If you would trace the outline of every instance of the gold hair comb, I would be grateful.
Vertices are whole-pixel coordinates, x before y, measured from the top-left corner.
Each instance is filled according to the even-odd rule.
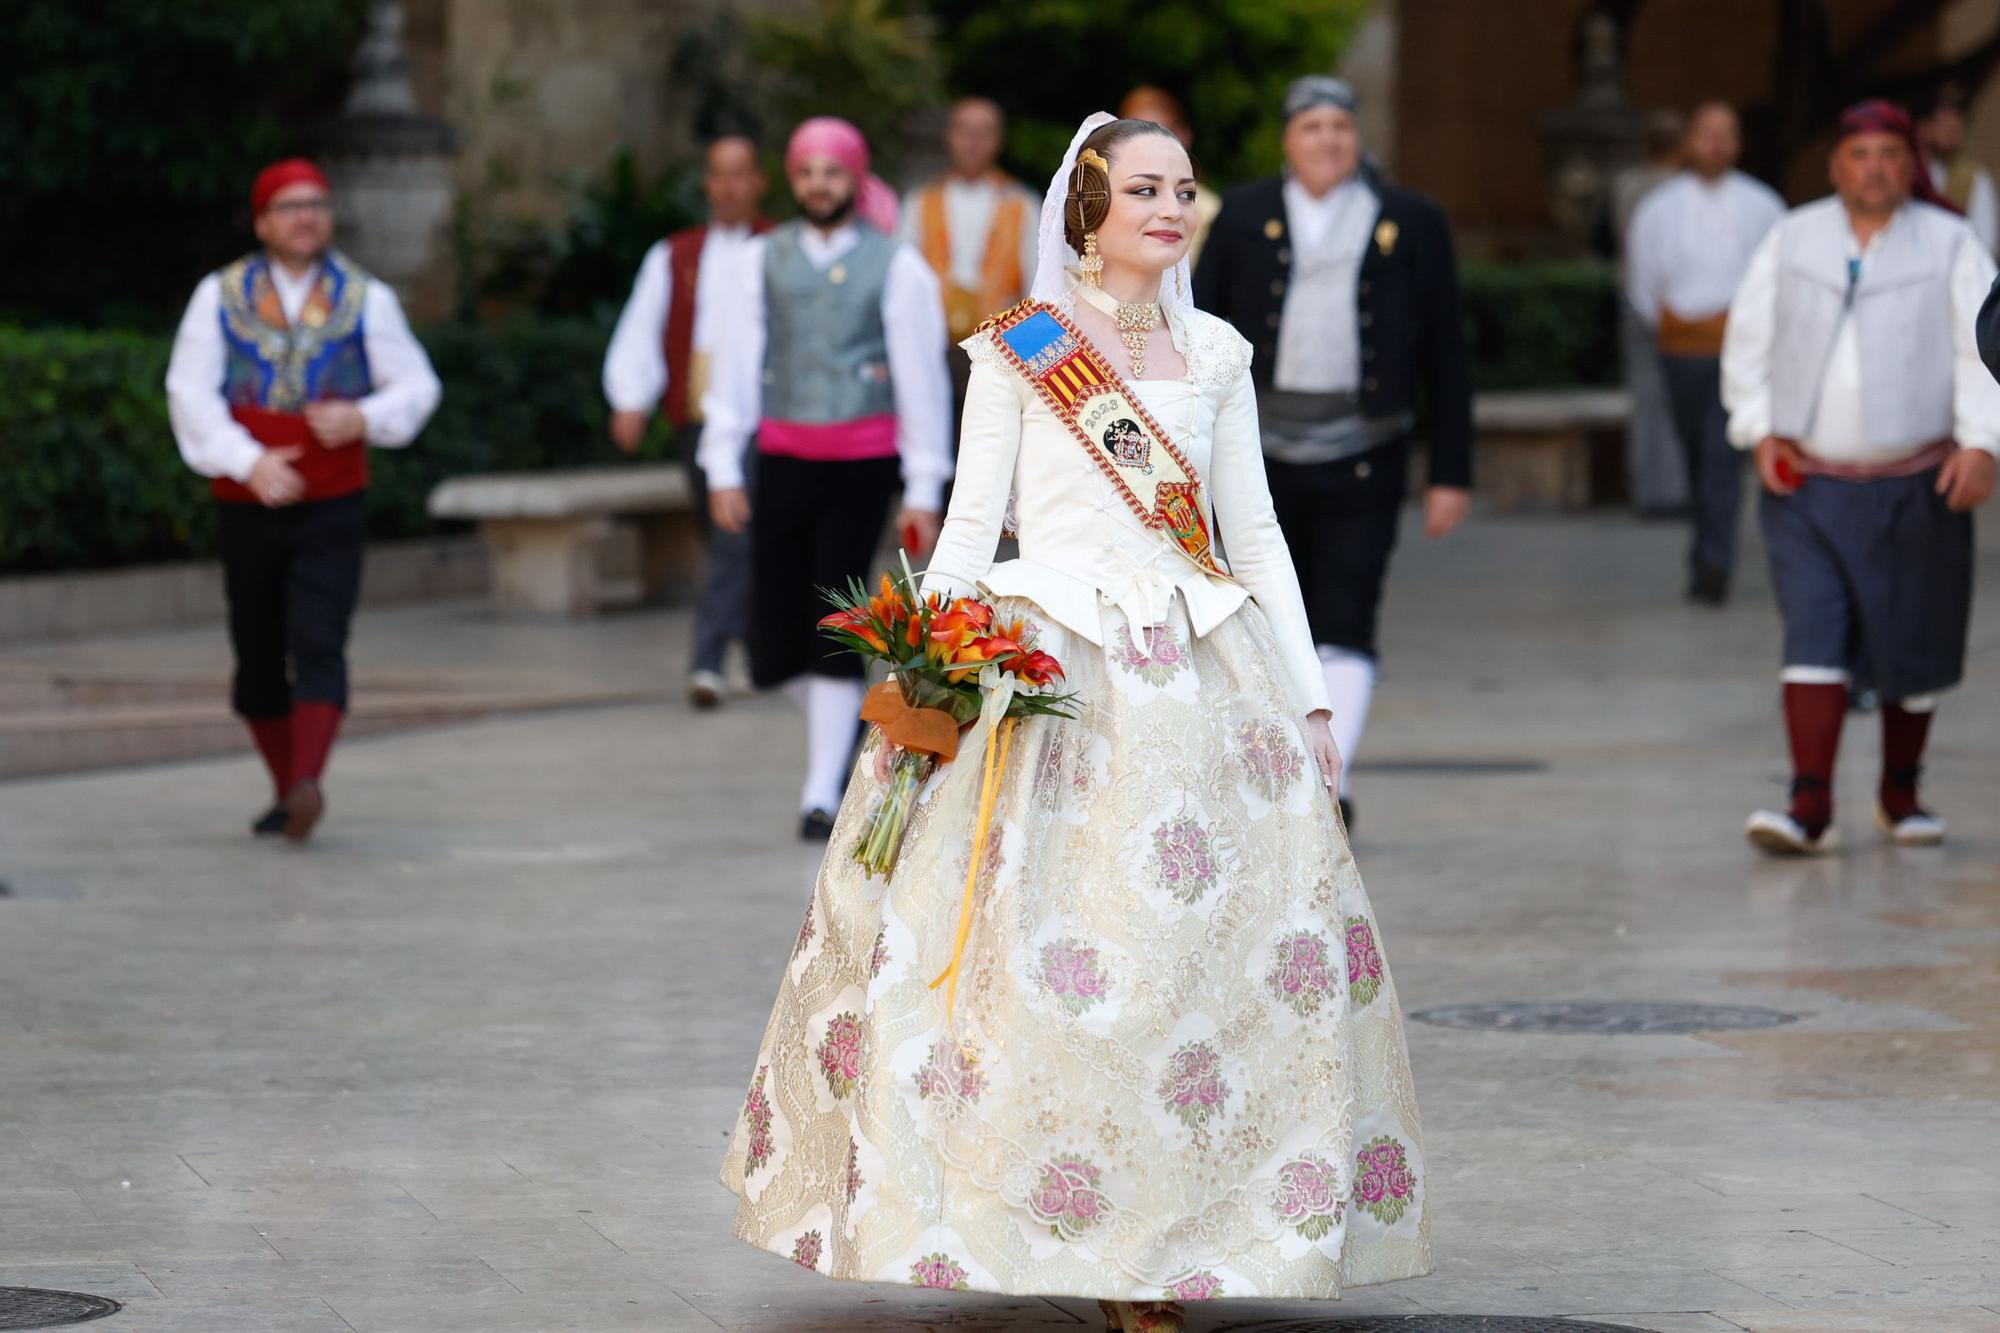
[[[1108,173],[1108,162],[1095,149],[1085,148],[1079,154],[1077,160],[1079,165],[1090,165]]]

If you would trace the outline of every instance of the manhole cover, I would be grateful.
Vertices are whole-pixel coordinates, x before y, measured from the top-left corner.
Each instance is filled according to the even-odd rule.
[[[1434,1025],[1466,1029],[1537,1033],[1615,1035],[1642,1034],[1679,1034],[1769,1028],[1797,1021],[1798,1015],[1765,1008],[1669,1002],[1593,1001],[1550,1001],[1546,1002],[1490,1003],[1440,1007],[1414,1013],[1410,1016]]]
[[[1538,1315],[1376,1315],[1367,1319],[1287,1319],[1281,1323],[1226,1323],[1215,1333],[1653,1333],[1648,1329],[1639,1329],[1627,1323],[1588,1323],[1571,1319],[1551,1319]]]
[[[122,1307],[118,1301],[92,1295],[57,1290],[17,1287],[0,1287],[0,1329],[12,1330],[45,1328],[75,1324],[97,1319],[116,1312]]]

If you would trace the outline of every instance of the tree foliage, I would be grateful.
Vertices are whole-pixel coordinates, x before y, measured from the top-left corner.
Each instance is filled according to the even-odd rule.
[[[1113,110],[1126,91],[1141,83],[1163,86],[1182,101],[1195,128],[1194,152],[1207,180],[1224,185],[1277,170],[1284,86],[1303,73],[1330,72],[1367,8],[1367,0],[1263,0],[1215,5],[1211,0],[1014,0],[1008,4],[936,5],[942,48],[948,52],[953,90],[990,96],[1010,114],[1008,164],[1027,180],[1045,183],[1080,121],[1093,110]]]
[[[0,312],[80,322],[158,324],[183,301],[198,275],[248,247],[248,180],[262,162],[305,148],[309,126],[337,106],[368,0],[91,0],[7,0],[0,60],[0,252],[9,257],[0,284]]]

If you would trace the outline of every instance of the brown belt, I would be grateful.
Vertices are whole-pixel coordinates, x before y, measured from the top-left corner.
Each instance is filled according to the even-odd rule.
[[[1665,355],[1690,358],[1719,358],[1723,346],[1727,315],[1726,310],[1705,318],[1692,320],[1680,316],[1670,308],[1662,307],[1658,330],[1658,348]]]
[[[1944,438],[1926,445],[1917,452],[1903,458],[1878,464],[1860,464],[1829,462],[1801,452],[1799,469],[1807,476],[1821,476],[1850,481],[1869,481],[1914,475],[1942,465],[1958,448],[1952,438]]]

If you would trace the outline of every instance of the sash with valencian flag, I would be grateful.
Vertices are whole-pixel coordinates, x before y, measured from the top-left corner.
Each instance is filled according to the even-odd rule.
[[[1003,354],[1084,447],[1141,522],[1202,571],[1218,578],[1230,578],[1216,561],[1201,494],[1201,484],[1183,455],[1094,346],[1052,305],[1031,300],[1020,303],[979,326],[992,334]]]

